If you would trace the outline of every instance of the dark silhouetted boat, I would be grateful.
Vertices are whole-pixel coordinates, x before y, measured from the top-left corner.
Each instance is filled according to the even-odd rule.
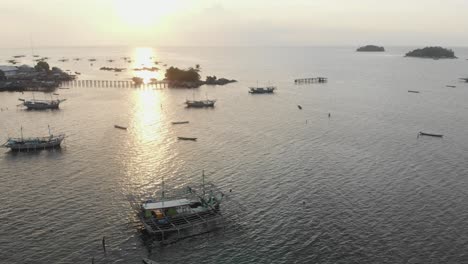
[[[195,141],[198,139],[194,137],[178,137],[179,140],[186,140]]]
[[[213,100],[208,99],[204,100],[186,100],[185,105],[186,103],[187,107],[201,108],[206,107],[214,107],[214,105],[216,102],[216,100]]]
[[[302,106],[301,105],[297,105],[298,109],[302,110]]]
[[[126,130],[127,130],[127,127],[116,125],[114,125],[114,127],[119,129]]]
[[[33,99],[29,100],[21,99],[21,98],[18,100],[23,102],[23,103],[19,105],[24,105],[27,109],[32,110],[37,110],[54,109],[58,109],[60,104],[61,103],[67,100],[65,99],[61,99],[43,100],[39,100]]]
[[[418,91],[412,90],[408,90],[409,93],[421,93]]]
[[[426,136],[437,137],[441,138],[444,136],[441,134],[435,134],[431,133],[419,132],[419,135],[422,136]]]
[[[172,122],[173,125],[182,124],[187,124],[190,122],[188,121],[178,121],[176,122]]]
[[[267,86],[269,87],[250,87],[249,93],[254,94],[270,94],[274,93],[274,90],[276,90],[276,87],[272,86]]]

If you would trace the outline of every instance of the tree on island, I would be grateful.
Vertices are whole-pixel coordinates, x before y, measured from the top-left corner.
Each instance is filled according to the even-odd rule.
[[[185,70],[175,67],[171,67],[166,70],[165,76],[166,80],[170,81],[187,82],[198,82],[200,81],[200,77],[199,70],[192,68]]]
[[[384,52],[385,50],[385,48],[380,46],[372,45],[367,45],[362,47],[361,47],[356,50],[359,52]]]
[[[39,61],[34,68],[35,68],[36,71],[43,71],[48,72],[50,71],[50,67],[48,63],[44,61]]]
[[[431,58],[437,59],[440,58],[457,58],[454,53],[453,50],[440,47],[426,47],[422,49],[417,49],[409,52],[404,56],[410,57]]]
[[[7,79],[5,74],[1,69],[0,71],[0,81],[3,81]]]

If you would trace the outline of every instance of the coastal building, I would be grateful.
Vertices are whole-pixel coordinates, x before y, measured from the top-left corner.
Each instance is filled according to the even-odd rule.
[[[18,68],[14,66],[4,65],[0,65],[0,70],[4,72],[6,77],[8,77],[16,75],[18,71]]]

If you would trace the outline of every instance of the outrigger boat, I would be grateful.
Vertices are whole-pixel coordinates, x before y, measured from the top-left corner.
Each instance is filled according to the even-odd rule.
[[[21,138],[9,138],[6,143],[1,146],[9,148],[13,151],[31,151],[47,149],[60,147],[61,142],[65,139],[65,134],[53,135],[50,132],[50,127],[49,130],[49,137],[34,137],[24,138],[23,136],[22,127],[21,129]]]
[[[186,103],[187,107],[203,108],[204,107],[214,107],[216,100],[211,100],[208,99],[204,100],[186,100],[185,105]]]
[[[202,186],[188,187],[178,191],[180,193],[169,198],[165,192],[164,187],[164,179],[162,182],[162,190],[160,199],[154,198],[147,200],[141,204],[138,215],[145,229],[151,235],[155,235],[162,243],[175,241],[181,238],[207,232],[217,228],[224,220],[220,210],[220,205],[225,195],[216,187],[212,183],[205,184],[204,179],[204,172]],[[175,235],[175,239],[171,238]]]
[[[59,99],[43,100],[29,99],[31,100],[21,99],[21,98],[17,100],[24,102],[23,103],[19,105],[24,105],[27,109],[34,110],[54,109],[58,109],[60,104],[61,103],[67,100],[65,99]]]
[[[259,94],[274,93],[274,90],[276,90],[276,87],[272,86],[267,86],[269,87],[250,87],[249,93],[254,94]]]

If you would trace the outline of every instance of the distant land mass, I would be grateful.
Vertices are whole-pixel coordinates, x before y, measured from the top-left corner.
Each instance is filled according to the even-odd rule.
[[[429,58],[436,59],[440,59],[444,58],[452,59],[457,58],[452,50],[440,47],[426,47],[422,49],[417,49],[409,52],[404,56],[408,57]]]
[[[372,45],[367,45],[362,47],[361,47],[356,50],[358,52],[384,52],[385,50],[385,48],[380,46]]]

